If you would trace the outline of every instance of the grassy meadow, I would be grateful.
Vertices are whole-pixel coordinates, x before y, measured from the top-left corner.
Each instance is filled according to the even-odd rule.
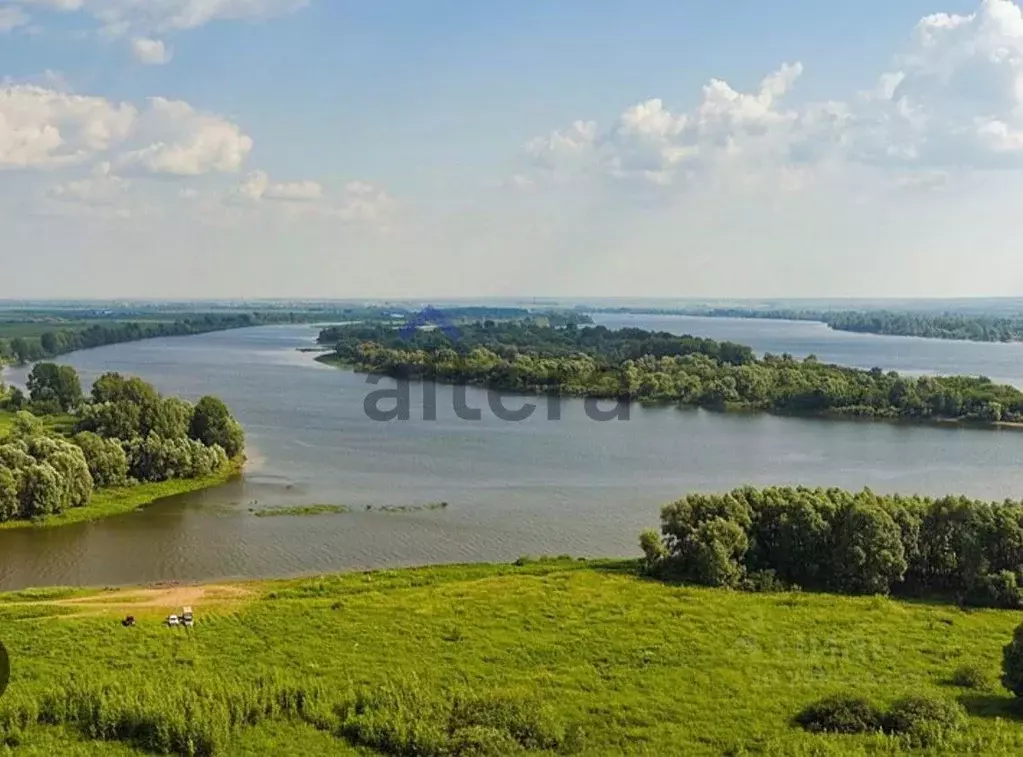
[[[912,753],[908,743],[892,736],[811,735],[790,724],[792,717],[810,702],[830,693],[854,693],[884,706],[906,694],[927,694],[963,703],[969,713],[968,729],[929,749],[932,754],[1023,754],[1023,722],[1010,695],[997,685],[1002,649],[1023,617],[1012,611],[965,611],[946,605],[814,594],[754,594],[668,585],[640,578],[633,562],[556,559],[512,565],[448,566],[205,587],[164,587],[118,591],[38,590],[0,596],[0,634],[12,657],[12,683],[0,702],[0,752],[34,755],[206,754],[475,755],[552,754],[603,755],[824,755]],[[950,684],[954,671],[962,665],[978,666],[990,683],[970,690]],[[195,628],[168,629],[159,621],[184,603],[196,607]],[[118,620],[131,612],[138,626],[124,629]]]

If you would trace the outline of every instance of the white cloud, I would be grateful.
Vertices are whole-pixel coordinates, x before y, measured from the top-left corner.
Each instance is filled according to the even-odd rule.
[[[536,164],[548,168],[596,171],[621,178],[637,176],[657,184],[669,184],[681,174],[736,159],[753,160],[767,149],[775,153],[784,148],[786,136],[798,119],[797,112],[780,109],[780,101],[803,71],[800,63],[785,65],[764,79],[756,93],[740,93],[723,80],[713,79],[703,88],[700,103],[691,112],[673,113],[660,98],[649,99],[625,109],[614,125],[602,133],[594,121],[576,121],[570,129],[532,140],[526,144],[526,151]]]
[[[132,50],[137,60],[146,65],[162,65],[170,62],[173,56],[172,52],[166,47],[163,41],[143,37],[132,40]]]
[[[218,116],[199,112],[186,102],[155,97],[149,101],[149,107],[140,114],[131,142],[144,145],[127,151],[120,155],[117,162],[122,169],[177,176],[193,176],[213,172],[237,172],[253,147],[253,141],[236,125]]]
[[[689,112],[672,112],[659,97],[628,107],[613,125],[601,131],[593,122],[577,121],[570,129],[528,142],[526,152],[538,165],[571,168],[623,178],[638,176],[661,185],[704,178],[718,179],[728,170],[743,182],[753,172],[776,172],[797,166],[842,162],[884,169],[1011,168],[1023,166],[1023,11],[1013,0],[982,0],[976,12],[967,15],[935,14],[921,19],[902,54],[895,56],[896,68],[879,76],[871,90],[847,101],[812,102],[786,108],[784,99],[803,72],[801,63],[787,64],[763,79],[757,92],[741,93],[723,80],[713,79],[703,88],[699,104]]]
[[[909,49],[897,58],[898,70],[882,75],[875,109],[865,109],[861,130],[863,153],[877,161],[925,166],[970,166],[980,168],[1016,167],[1023,163],[1023,11],[1011,0],[983,0],[975,12],[968,15],[935,14],[922,19],[917,26]]]
[[[66,182],[53,187],[48,194],[50,198],[61,201],[76,202],[92,205],[109,205],[122,196],[130,186],[130,182],[113,174],[110,162],[101,162],[95,166],[90,177]]]
[[[27,25],[30,21],[30,17],[18,6],[0,7],[0,34],[9,32],[17,28]]]
[[[395,201],[385,190],[372,184],[359,181],[348,182],[344,187],[340,202],[333,211],[334,215],[347,222],[380,222],[385,220],[395,207]]]
[[[308,0],[15,0],[26,7],[34,6],[46,11],[83,12],[94,18],[107,33],[119,34],[129,31],[144,33],[195,29],[214,21],[245,20],[269,18],[293,13],[308,5]]]
[[[218,116],[199,112],[186,102],[153,98],[143,111],[128,103],[118,103],[99,97],[84,96],[35,85],[8,84],[0,90],[0,168],[44,169],[102,159],[111,161],[120,169],[155,174],[194,176],[207,173],[237,171],[252,148],[252,140],[236,125]]]
[[[8,85],[0,90],[0,168],[46,168],[82,161],[97,153],[104,152],[129,134],[138,116],[137,110],[129,104],[112,102],[102,98],[76,95],[32,85]]]
[[[598,127],[595,121],[576,121],[565,132],[553,131],[546,137],[539,137],[527,142],[525,150],[542,167],[553,168],[576,163],[581,159],[585,159],[595,147]]]
[[[304,201],[314,201],[323,197],[323,188],[318,182],[308,181],[277,183],[272,183],[265,171],[255,171],[248,176],[238,189],[238,194],[242,197],[253,201],[266,200]]]
[[[171,55],[164,47],[164,43],[153,36],[193,30],[215,21],[238,21],[266,19],[294,13],[308,5],[309,0],[0,0],[0,5],[14,3],[7,8],[0,7],[0,32],[29,23],[30,18],[25,11],[29,9],[44,13],[77,13],[88,17],[95,26],[94,31],[106,38],[130,37],[132,54],[145,64],[162,64],[170,61]],[[39,21],[46,20],[41,15]],[[4,28],[5,18],[8,26]]]

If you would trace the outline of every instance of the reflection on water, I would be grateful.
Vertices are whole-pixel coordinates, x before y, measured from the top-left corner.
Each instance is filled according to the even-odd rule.
[[[309,344],[316,330],[286,325],[119,345],[74,354],[65,359],[89,380],[110,369],[143,376],[163,391],[195,398],[209,392],[224,396],[248,430],[250,461],[245,478],[214,490],[179,497],[122,517],[58,529],[0,532],[0,588],[61,584],[112,585],[156,580],[262,576],[438,562],[513,559],[523,553],[636,554],[636,533],[656,523],[659,505],[688,490],[718,490],[744,484],[819,484],[886,491],[959,492],[989,498],[1023,497],[1023,475],[1019,471],[1023,434],[862,422],[832,422],[635,407],[628,422],[595,422],[586,416],[581,401],[565,401],[561,421],[548,421],[543,411],[520,423],[501,422],[489,413],[483,392],[468,390],[469,405],[484,408],[481,421],[461,421],[452,410],[451,387],[437,386],[438,420],[422,421],[420,387],[413,387],[411,421],[376,423],[364,417],[363,400],[371,389],[364,377],[318,364],[295,348]],[[958,373],[1023,374],[1018,360],[1011,365],[1003,349],[1018,350],[1017,345],[969,345],[973,362],[959,366]],[[713,332],[732,322],[685,319],[684,330],[751,343],[760,350],[800,352],[769,346],[768,322],[745,321],[757,331],[752,338]],[[313,517],[257,518],[251,509],[308,504],[351,505],[351,513]],[[812,348],[824,360],[849,336],[865,340],[856,365],[870,365],[889,348],[887,338],[837,335],[834,343]],[[793,344],[824,339],[814,324],[775,324],[774,342]],[[922,354],[900,347],[897,368],[924,372],[934,342],[908,339]],[[414,505],[447,500],[447,509],[392,513],[365,510],[366,505]],[[645,325],[666,328],[658,318]]]

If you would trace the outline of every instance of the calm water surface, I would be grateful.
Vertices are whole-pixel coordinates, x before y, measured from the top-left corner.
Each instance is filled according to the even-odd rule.
[[[362,406],[367,393],[393,384],[368,385],[364,376],[320,365],[297,348],[310,346],[317,330],[304,326],[281,326],[117,345],[73,354],[64,359],[89,380],[108,370],[140,375],[165,392],[195,398],[209,392],[223,396],[248,430],[250,463],[244,479],[215,490],[171,499],[139,512],[94,523],[57,529],[0,532],[0,589],[59,584],[112,585],[153,581],[265,576],[455,561],[510,560],[522,554],[635,555],[637,532],[656,523],[660,505],[689,490],[721,490],[743,484],[808,484],[936,494],[959,492],[986,498],[1023,497],[1023,433],[857,422],[834,422],[634,407],[629,422],[596,422],[586,418],[581,401],[565,401],[561,421],[547,421],[544,400],[532,418],[520,423],[501,422],[488,412],[484,393],[469,390],[469,405],[484,408],[482,421],[462,421],[452,412],[451,387],[438,386],[438,421],[421,419],[421,384],[412,388],[412,420],[386,423],[367,420]],[[809,323],[613,316],[599,319],[610,326],[630,325],[733,339],[762,351],[816,354],[823,360],[905,371],[982,374],[1023,386],[1023,346],[973,344],[842,334]],[[256,518],[249,509],[304,504],[347,504],[356,511],[336,516]],[[447,500],[446,510],[397,513],[365,512],[365,505],[412,505]],[[17,383],[25,373],[12,371],[7,378]]]

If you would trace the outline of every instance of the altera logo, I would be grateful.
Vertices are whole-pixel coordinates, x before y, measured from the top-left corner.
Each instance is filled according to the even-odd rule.
[[[431,306],[428,306],[407,321],[400,330],[400,336],[404,339],[411,339],[415,334],[417,330],[435,329],[440,331],[453,341],[458,339],[460,334],[447,315],[442,311]]]

